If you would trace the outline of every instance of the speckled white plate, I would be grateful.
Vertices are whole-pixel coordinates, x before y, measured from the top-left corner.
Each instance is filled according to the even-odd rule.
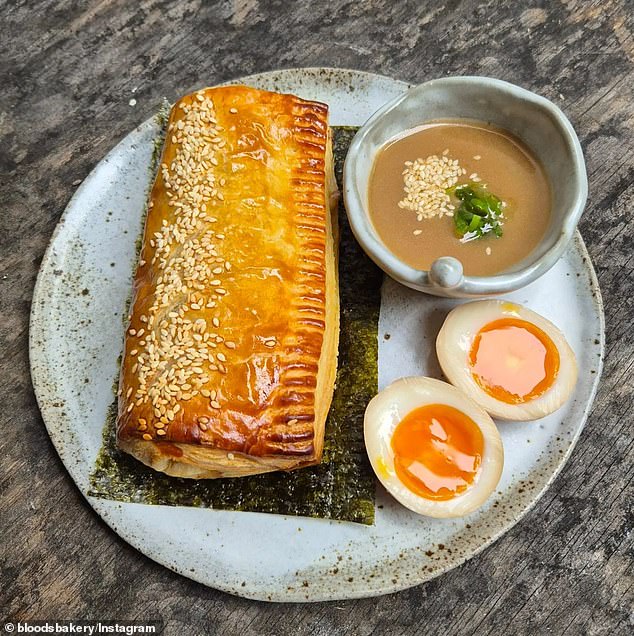
[[[36,394],[50,437],[71,476],[96,512],[124,539],[157,562],[207,585],[250,598],[277,601],[314,601],[378,595],[421,583],[464,562],[509,529],[528,511],[562,468],[583,426],[598,384],[603,348],[603,318],[599,288],[586,250],[579,234],[561,261],[540,280],[508,297],[544,314],[564,331],[579,360],[580,376],[573,398],[561,411],[538,422],[500,424],[507,459],[499,488],[483,508],[466,518],[451,520],[426,519],[409,512],[379,489],[376,523],[373,527],[314,519],[113,502],[87,496],[90,474],[99,449],[122,344],[122,315],[130,290],[136,239],[140,232],[152,150],[158,126],[150,119],[129,134],[95,168],[78,189],[58,225],[41,266],[32,305],[30,343],[31,368]],[[379,333],[379,379],[381,387],[400,376],[423,374],[439,377],[433,342],[447,311],[459,301],[436,299],[408,289],[388,279],[383,286]],[[378,108],[407,87],[405,83],[372,74],[336,69],[283,70],[243,79],[251,85],[291,92],[329,103],[334,125],[360,125]]]

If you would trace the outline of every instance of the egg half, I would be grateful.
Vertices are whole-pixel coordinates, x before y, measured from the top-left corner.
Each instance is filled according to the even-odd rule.
[[[410,377],[397,380],[384,389],[370,401],[365,412],[364,427],[365,444],[372,467],[383,486],[404,506],[419,514],[439,518],[463,516],[480,507],[495,489],[502,473],[504,453],[500,435],[493,421],[487,413],[453,386],[439,380],[423,377]]]
[[[460,305],[449,313],[437,337],[436,348],[440,364],[448,380],[495,417],[508,420],[531,420],[543,417],[560,408],[571,395],[577,380],[577,367],[574,353],[559,329],[545,318],[521,305],[502,300],[483,300]]]

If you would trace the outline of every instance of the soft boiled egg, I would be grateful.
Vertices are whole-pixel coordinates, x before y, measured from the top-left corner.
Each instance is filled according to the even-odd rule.
[[[439,518],[465,515],[480,507],[495,489],[503,469],[503,448],[498,430],[488,414],[454,387],[439,380],[423,377],[411,377],[396,380],[373,398],[367,406],[364,422],[365,444],[371,464],[380,482],[399,502],[416,513]]]
[[[436,341],[437,354],[443,371],[451,383],[460,389],[494,417],[509,420],[530,420],[544,417],[561,407],[570,396],[577,380],[577,367],[574,353],[559,329],[544,317],[520,305],[502,300],[485,300],[460,305],[451,311],[444,322]]]

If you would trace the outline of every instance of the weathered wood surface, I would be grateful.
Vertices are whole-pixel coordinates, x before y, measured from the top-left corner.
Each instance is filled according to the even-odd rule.
[[[0,620],[49,618],[164,619],[168,633],[267,634],[628,634],[634,630],[633,488],[634,408],[634,297],[632,212],[634,207],[634,8],[629,0],[500,3],[450,0],[442,4],[382,0],[284,3],[253,0],[207,3],[200,0],[2,1],[0,61],[0,336],[1,340],[0,529]],[[577,128],[587,156],[591,198],[581,226],[602,286],[606,312],[607,354],[603,378],[595,406],[570,462],[535,508],[514,529],[472,561],[427,584],[384,598],[311,605],[271,605],[235,598],[204,587],[160,567],[124,543],[98,519],[75,488],[46,435],[30,384],[27,345],[30,300],[39,263],[55,226],[76,185],[120,138],[152,113],[163,96],[173,98],[193,88],[253,72],[295,66],[337,66],[371,70],[415,82],[450,74],[483,74],[509,80],[539,92],[559,103]]]

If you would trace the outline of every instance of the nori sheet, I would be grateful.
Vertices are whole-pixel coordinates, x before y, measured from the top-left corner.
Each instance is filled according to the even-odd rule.
[[[341,327],[336,387],[326,427],[323,459],[320,465],[288,472],[279,472],[240,478],[207,480],[190,480],[171,477],[148,468],[116,447],[115,434],[116,398],[110,409],[103,436],[103,444],[90,479],[90,495],[120,501],[154,504],[191,506],[325,518],[371,525],[374,520],[375,479],[365,451],[363,435],[363,418],[366,405],[378,390],[378,324],[380,301],[381,272],[363,252],[352,235],[341,199],[338,212],[340,235],[339,258],[341,316]],[[356,128],[334,127],[334,150],[336,175],[341,190],[343,162]]]

